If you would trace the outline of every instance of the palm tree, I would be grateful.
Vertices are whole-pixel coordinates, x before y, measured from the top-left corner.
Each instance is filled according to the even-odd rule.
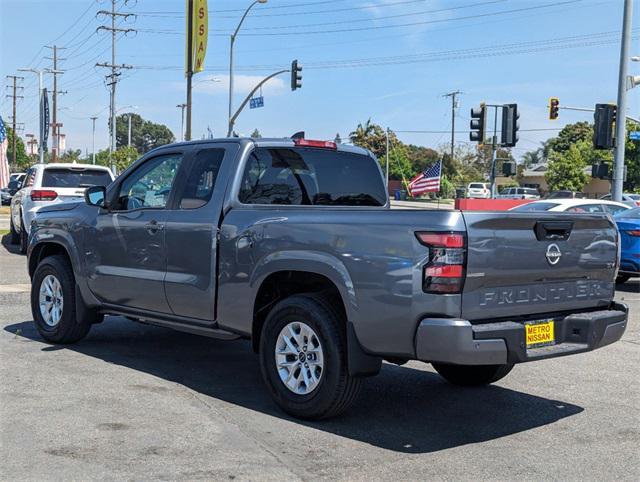
[[[544,153],[542,148],[538,148],[538,149],[524,153],[522,157],[525,168],[529,168],[530,166],[538,164],[544,161]]]
[[[349,135],[351,142],[356,145],[366,145],[369,138],[375,131],[375,126],[371,122],[370,117],[363,126],[360,122],[355,131],[352,131]]]

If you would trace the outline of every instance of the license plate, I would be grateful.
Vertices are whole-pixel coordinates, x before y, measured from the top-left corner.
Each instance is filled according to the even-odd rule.
[[[525,324],[526,348],[531,349],[555,344],[554,321],[553,319],[547,319],[545,320],[539,320],[527,322]]]

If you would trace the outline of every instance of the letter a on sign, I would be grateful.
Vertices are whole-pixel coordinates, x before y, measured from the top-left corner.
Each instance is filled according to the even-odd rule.
[[[204,69],[204,62],[206,54],[208,35],[208,19],[207,0],[193,0],[192,37],[192,47],[193,73],[202,72]],[[188,11],[189,0],[186,0],[187,4],[187,13]]]

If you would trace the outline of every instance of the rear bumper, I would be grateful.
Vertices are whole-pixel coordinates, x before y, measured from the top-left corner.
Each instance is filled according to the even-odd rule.
[[[417,358],[422,361],[470,365],[487,365],[525,362],[591,351],[613,343],[621,338],[627,326],[628,312],[627,306],[621,303],[613,303],[609,309],[584,313],[578,313],[554,319],[556,345],[526,350],[524,323],[511,321],[479,324],[472,325],[469,321],[456,319],[438,319],[430,318],[422,320],[418,327],[415,340]]]

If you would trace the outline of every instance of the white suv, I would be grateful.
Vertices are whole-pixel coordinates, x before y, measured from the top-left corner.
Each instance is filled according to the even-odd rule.
[[[39,209],[45,206],[62,203],[84,201],[84,192],[87,187],[98,185],[107,186],[115,179],[108,168],[100,166],[85,164],[56,163],[36,164],[27,171],[20,190],[14,195],[11,201],[11,214],[10,218],[11,240],[14,244],[20,243],[20,253],[26,253],[28,236],[31,223]]]
[[[520,199],[535,200],[540,199],[540,195],[537,189],[533,188],[511,187],[504,190],[496,197],[499,199]]]
[[[486,183],[479,183],[469,183],[467,190],[467,198],[478,198],[487,199],[491,197],[491,193]]]

